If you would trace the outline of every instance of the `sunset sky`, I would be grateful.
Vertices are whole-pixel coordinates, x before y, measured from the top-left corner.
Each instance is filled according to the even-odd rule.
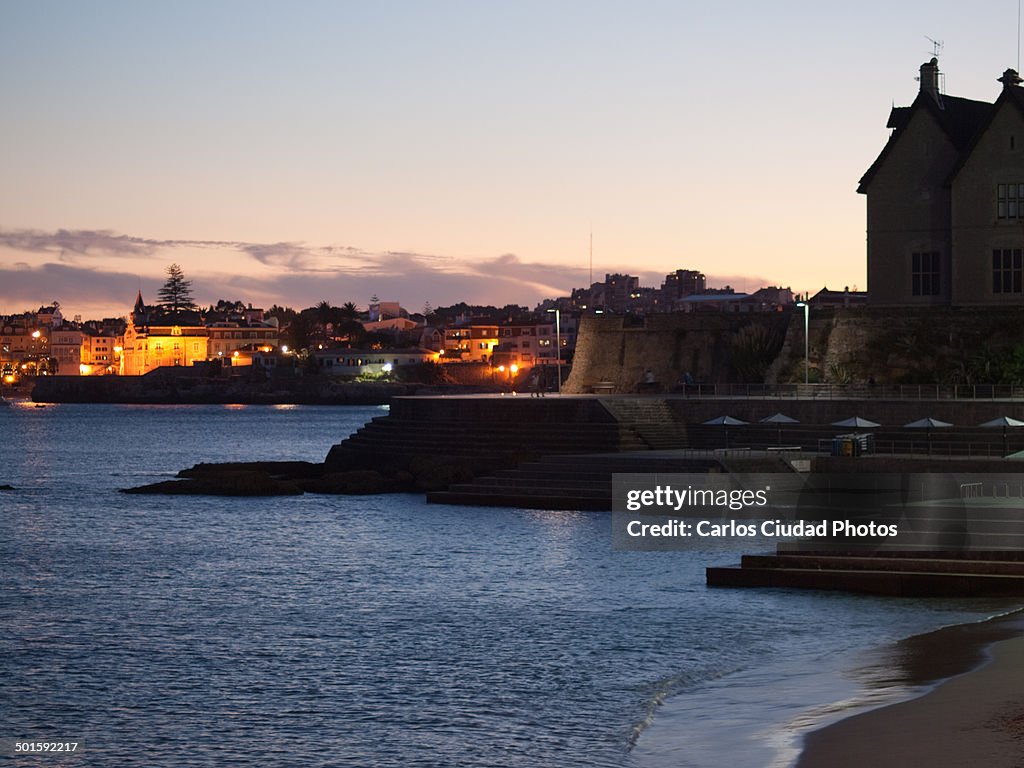
[[[946,43],[939,62],[950,94],[994,101],[1003,68],[1017,66],[1017,3],[907,2],[493,2],[489,0],[397,2],[115,2],[0,0],[0,315],[59,300],[68,316],[124,315],[139,288],[152,301],[169,262],[181,263],[201,304],[223,298],[306,307],[322,299],[365,307],[372,294],[414,310],[456,302],[532,304],[588,284],[588,232],[593,231],[593,276],[625,271],[656,287],[675,268],[702,269],[712,285],[865,288],[864,202],[855,185],[885,143],[888,109],[914,100],[918,66],[932,55],[928,35]]]

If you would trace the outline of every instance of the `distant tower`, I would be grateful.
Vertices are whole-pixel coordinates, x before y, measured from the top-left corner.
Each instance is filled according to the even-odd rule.
[[[143,301],[140,288],[137,295],[137,298],[132,311],[132,322],[137,326],[141,326],[146,324],[146,307]]]

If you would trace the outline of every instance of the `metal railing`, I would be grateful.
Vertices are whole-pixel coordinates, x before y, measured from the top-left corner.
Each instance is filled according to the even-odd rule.
[[[682,384],[672,388],[671,393],[695,399],[772,399],[827,400],[969,400],[1004,401],[1024,400],[1024,386],[1010,385],[957,385],[944,387],[935,385],[801,384]]]

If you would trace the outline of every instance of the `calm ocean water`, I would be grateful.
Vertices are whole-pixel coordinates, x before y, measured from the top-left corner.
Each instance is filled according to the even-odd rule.
[[[22,404],[0,409],[0,481],[17,487],[0,498],[0,738],[79,739],[86,751],[69,761],[21,759],[23,765],[170,766],[730,766],[787,765],[803,729],[899,688],[864,685],[871,649],[915,633],[996,613],[1004,603],[892,600],[814,593],[705,589],[703,567],[736,561],[752,541],[724,541],[674,553],[612,553],[609,514],[430,506],[418,495],[252,499],[126,496],[116,489],[162,479],[198,461],[323,458],[329,448],[383,408],[63,405],[38,408]]]

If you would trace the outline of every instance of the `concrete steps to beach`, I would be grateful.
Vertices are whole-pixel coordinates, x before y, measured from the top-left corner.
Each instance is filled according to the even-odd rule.
[[[820,551],[803,553],[781,551],[773,555],[744,555],[739,566],[706,568],[707,585],[715,587],[763,587],[832,590],[896,596],[1024,596],[1024,550],[1012,550],[1003,539],[1003,549],[984,551],[949,551],[879,550],[872,554],[832,554]]]
[[[438,455],[472,457],[522,455],[526,456],[593,451],[615,452],[636,447],[631,434],[614,422],[598,423],[561,423],[556,421],[525,424],[470,421],[458,423],[402,421],[383,417],[369,422],[332,450],[356,455],[379,456],[383,458]]]
[[[327,466],[364,466],[397,471],[415,457],[440,457],[461,462],[475,475],[491,475],[529,461],[561,455],[621,455],[685,445],[685,428],[674,420],[672,409],[661,398],[533,398],[523,396],[498,398],[396,398],[388,415],[375,418],[330,451]],[[585,465],[561,474],[543,487],[563,490],[547,499],[611,497],[602,485],[591,493],[587,483],[597,478],[580,474]],[[468,498],[477,492],[462,488],[459,497]],[[601,470],[598,476],[610,482],[610,470]],[[528,483],[522,482],[514,486],[522,491]]]
[[[1024,596],[1024,576],[966,572],[929,571],[927,563],[921,563],[921,570],[907,571],[855,569],[851,570],[831,569],[809,570],[797,568],[743,569],[707,568],[708,585],[720,587],[759,587],[794,588],[842,591],[891,596],[920,597],[956,596],[975,597]]]
[[[688,437],[686,425],[677,419],[675,412],[663,398],[649,397],[631,397],[627,398],[602,398],[600,402],[615,419],[634,433],[641,447],[645,447],[655,450],[684,448],[688,446]]]
[[[497,506],[540,509],[611,511],[612,507],[612,476],[617,473],[628,474],[660,472],[667,473],[702,473],[721,469],[721,462],[713,456],[688,458],[680,454],[639,451],[634,453],[609,454],[559,455],[524,463],[515,468],[503,469],[466,483],[451,486],[445,491],[438,491],[427,494],[427,502],[484,506]]]

